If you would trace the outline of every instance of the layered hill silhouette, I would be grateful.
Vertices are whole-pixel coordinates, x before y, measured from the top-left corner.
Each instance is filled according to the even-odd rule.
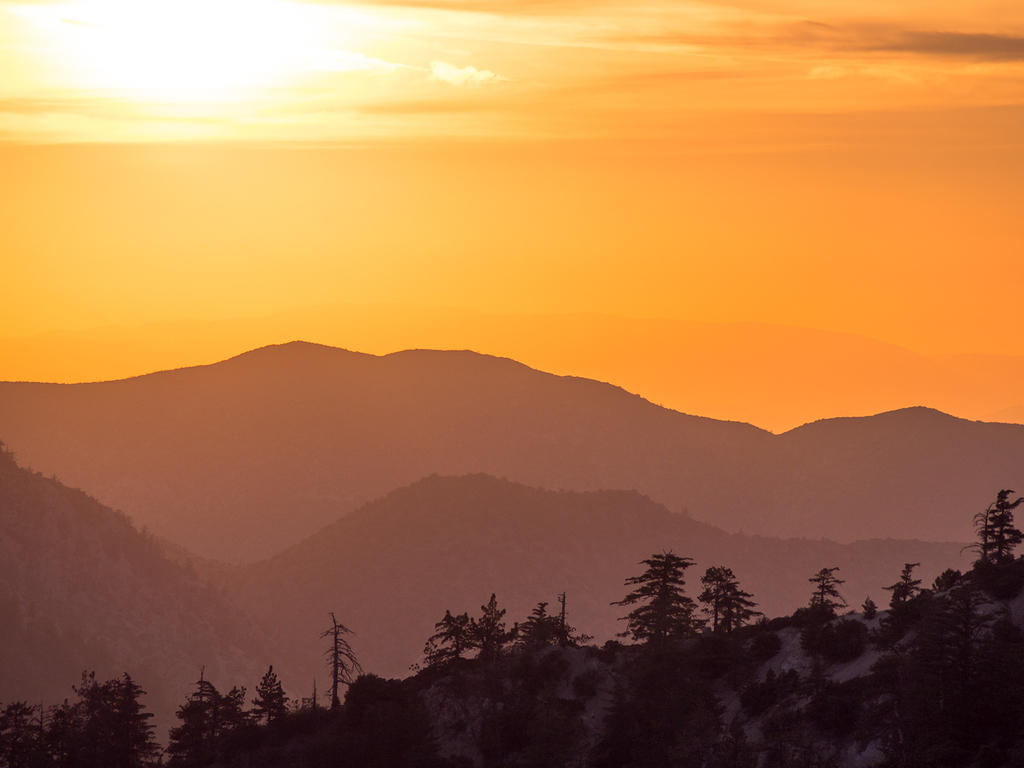
[[[270,556],[365,502],[429,474],[489,473],[540,487],[571,490],[636,489],[662,504],[728,530],[779,536],[825,537],[846,541],[872,537],[969,540],[971,515],[989,503],[997,489],[1024,484],[1024,426],[969,422],[920,407],[868,417],[821,421],[778,435],[747,425],[692,416],[662,408],[616,387],[585,379],[549,375],[506,359],[456,351],[411,351],[376,357],[302,342],[259,349],[217,364],[104,383],[66,385],[23,383],[0,383],[0,433],[24,463],[97,495],[155,532],[203,556],[244,562]]]
[[[248,618],[188,570],[164,557],[160,543],[135,529],[123,515],[111,510],[84,493],[17,466],[11,454],[0,450],[0,701],[25,700],[55,704],[73,695],[70,688],[85,669],[95,670],[101,679],[127,672],[148,687],[147,704],[165,725],[204,665],[209,679],[254,680],[270,653]]]
[[[1024,423],[1020,382],[1024,377],[1024,356],[1001,354],[929,354],[855,334],[764,323],[643,319],[593,313],[509,314],[361,303],[357,305],[307,306],[261,318],[180,321],[148,325],[85,329],[19,338],[0,338],[0,379],[42,381],[100,381],[161,369],[214,362],[263,344],[314,337],[328,344],[375,352],[412,348],[481,350],[520,361],[538,369],[612,382],[668,407],[712,417],[745,421],[778,432],[824,417],[874,414],[913,404],[925,404],[964,418]]]
[[[624,580],[644,570],[638,561],[667,548],[698,561],[687,573],[689,595],[699,594],[699,577],[709,565],[728,565],[770,617],[791,612],[807,602],[812,589],[807,578],[824,566],[840,566],[843,593],[854,608],[870,593],[882,605],[889,597],[882,587],[896,581],[905,561],[921,562],[920,575],[929,582],[946,567],[963,567],[967,559],[960,544],[881,540],[845,544],[816,540],[783,540],[732,534],[671,512],[639,493],[618,491],[576,492],[542,490],[485,475],[431,477],[397,490],[343,518],[278,556],[237,570],[226,588],[289,652],[284,672],[291,681],[322,677],[320,634],[331,610],[357,634],[351,640],[366,670],[399,677],[420,659],[424,642],[446,610],[476,614],[493,591],[507,611],[508,624],[523,619],[540,600],[555,606],[557,593],[566,592],[570,622],[602,642],[622,630],[623,609],[609,604],[625,596]]]

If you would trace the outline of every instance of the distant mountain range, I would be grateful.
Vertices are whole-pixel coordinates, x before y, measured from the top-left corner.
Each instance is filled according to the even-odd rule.
[[[242,562],[271,556],[366,502],[430,474],[487,473],[547,489],[635,489],[670,508],[725,529],[772,536],[826,537],[842,541],[882,537],[964,541],[971,538],[971,517],[1005,487],[1024,487],[1024,426],[971,422],[917,407],[870,417],[825,420],[778,435],[745,424],[719,421],[667,410],[609,384],[539,372],[510,360],[456,351],[409,351],[380,357],[298,342],[256,350],[220,363],[104,383],[67,385],[0,383],[0,434],[24,463],[86,490],[129,514],[140,524],[202,556]]]
[[[695,597],[700,591],[699,578],[710,565],[729,565],[768,616],[788,614],[808,601],[812,589],[807,579],[822,567],[840,566],[841,591],[854,609],[870,594],[883,607],[890,596],[881,587],[896,582],[904,562],[920,562],[919,575],[928,583],[946,567],[964,567],[969,559],[960,544],[875,540],[846,544],[804,539],[783,540],[732,534],[671,512],[635,491],[561,492],[541,490],[484,475],[456,477],[430,477],[393,492],[344,517],[279,556],[235,570],[224,590],[263,624],[265,631],[289,651],[284,672],[301,684],[319,673],[320,634],[330,610],[357,633],[352,641],[367,669],[398,677],[421,658],[423,644],[446,609],[476,615],[493,591],[507,611],[508,624],[524,619],[538,602],[545,601],[555,611],[557,593],[566,592],[570,622],[602,643],[622,630],[623,608],[609,605],[626,594],[625,579],[642,571],[639,560],[669,549],[697,560],[687,572],[687,593]]]
[[[208,680],[234,680],[254,686],[272,653],[246,616],[189,569],[164,558],[160,543],[136,530],[124,516],[111,510],[83,493],[17,466],[9,453],[0,450],[0,702],[22,699],[52,705],[73,697],[71,686],[79,681],[83,670],[95,670],[102,680],[128,671],[149,690],[146,705],[156,712],[164,726],[205,665]]]
[[[513,314],[374,304],[302,307],[260,318],[179,321],[160,324],[84,329],[18,338],[0,338],[0,379],[31,381],[96,381],[221,360],[241,350],[297,338],[314,338],[327,344],[374,352],[408,349],[475,349],[518,360],[540,370],[612,382],[666,407],[721,419],[739,420],[780,432],[823,417],[868,415],[913,405],[925,405],[972,420],[1024,422],[1024,355],[996,354],[991,340],[973,339],[985,345],[986,354],[930,354],[859,335],[786,325],[746,322],[697,322],[678,319],[635,318],[593,313]],[[963,348],[963,339],[946,339],[950,349]]]

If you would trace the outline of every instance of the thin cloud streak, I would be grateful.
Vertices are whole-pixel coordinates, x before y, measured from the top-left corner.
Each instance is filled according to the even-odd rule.
[[[766,25],[761,29],[739,35],[728,29],[719,34],[698,34],[688,30],[663,33],[617,35],[601,38],[603,42],[640,44],[644,46],[706,49],[789,50],[796,52],[809,49],[843,53],[904,53],[914,55],[995,61],[1024,61],[1024,36],[1007,34],[920,30],[874,23],[857,23],[841,25],[806,20],[783,25]]]
[[[360,0],[359,5],[370,7],[375,6],[455,12],[504,16],[538,16],[576,15],[615,5],[614,0]],[[331,2],[331,0],[319,0],[319,2]]]
[[[890,40],[883,40],[874,45],[870,44],[864,45],[860,50],[871,51],[891,51],[930,55],[971,58],[993,61],[1024,61],[1024,37],[1008,35],[949,32],[907,31]]]
[[[154,121],[204,124],[214,124],[222,122],[223,118],[204,115],[175,114],[167,111],[156,113],[152,111],[167,106],[160,104],[146,104],[113,98],[91,97],[56,97],[48,98],[14,97],[0,100],[0,115],[36,116],[57,115],[64,115],[134,122],[150,122]]]

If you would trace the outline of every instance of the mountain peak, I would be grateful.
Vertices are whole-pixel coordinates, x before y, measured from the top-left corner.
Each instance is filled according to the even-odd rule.
[[[302,356],[307,357],[315,355],[345,355],[363,357],[374,357],[374,355],[303,340],[294,340],[287,342],[267,345],[246,351],[222,361],[226,363],[239,360],[269,358],[277,359]]]
[[[931,407],[917,405],[861,416],[844,416],[819,419],[802,425],[782,433],[783,436],[799,434],[821,429],[836,428],[845,428],[858,425],[892,428],[915,425],[934,424],[974,423]]]

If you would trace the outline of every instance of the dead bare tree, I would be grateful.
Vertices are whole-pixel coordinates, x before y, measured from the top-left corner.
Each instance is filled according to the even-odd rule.
[[[321,633],[321,638],[326,638],[330,640],[330,645],[324,654],[331,672],[331,710],[337,710],[340,706],[339,689],[341,685],[348,685],[361,673],[362,669],[352,648],[345,635],[353,634],[351,630],[336,621],[335,614],[331,611],[330,616],[332,625]]]

